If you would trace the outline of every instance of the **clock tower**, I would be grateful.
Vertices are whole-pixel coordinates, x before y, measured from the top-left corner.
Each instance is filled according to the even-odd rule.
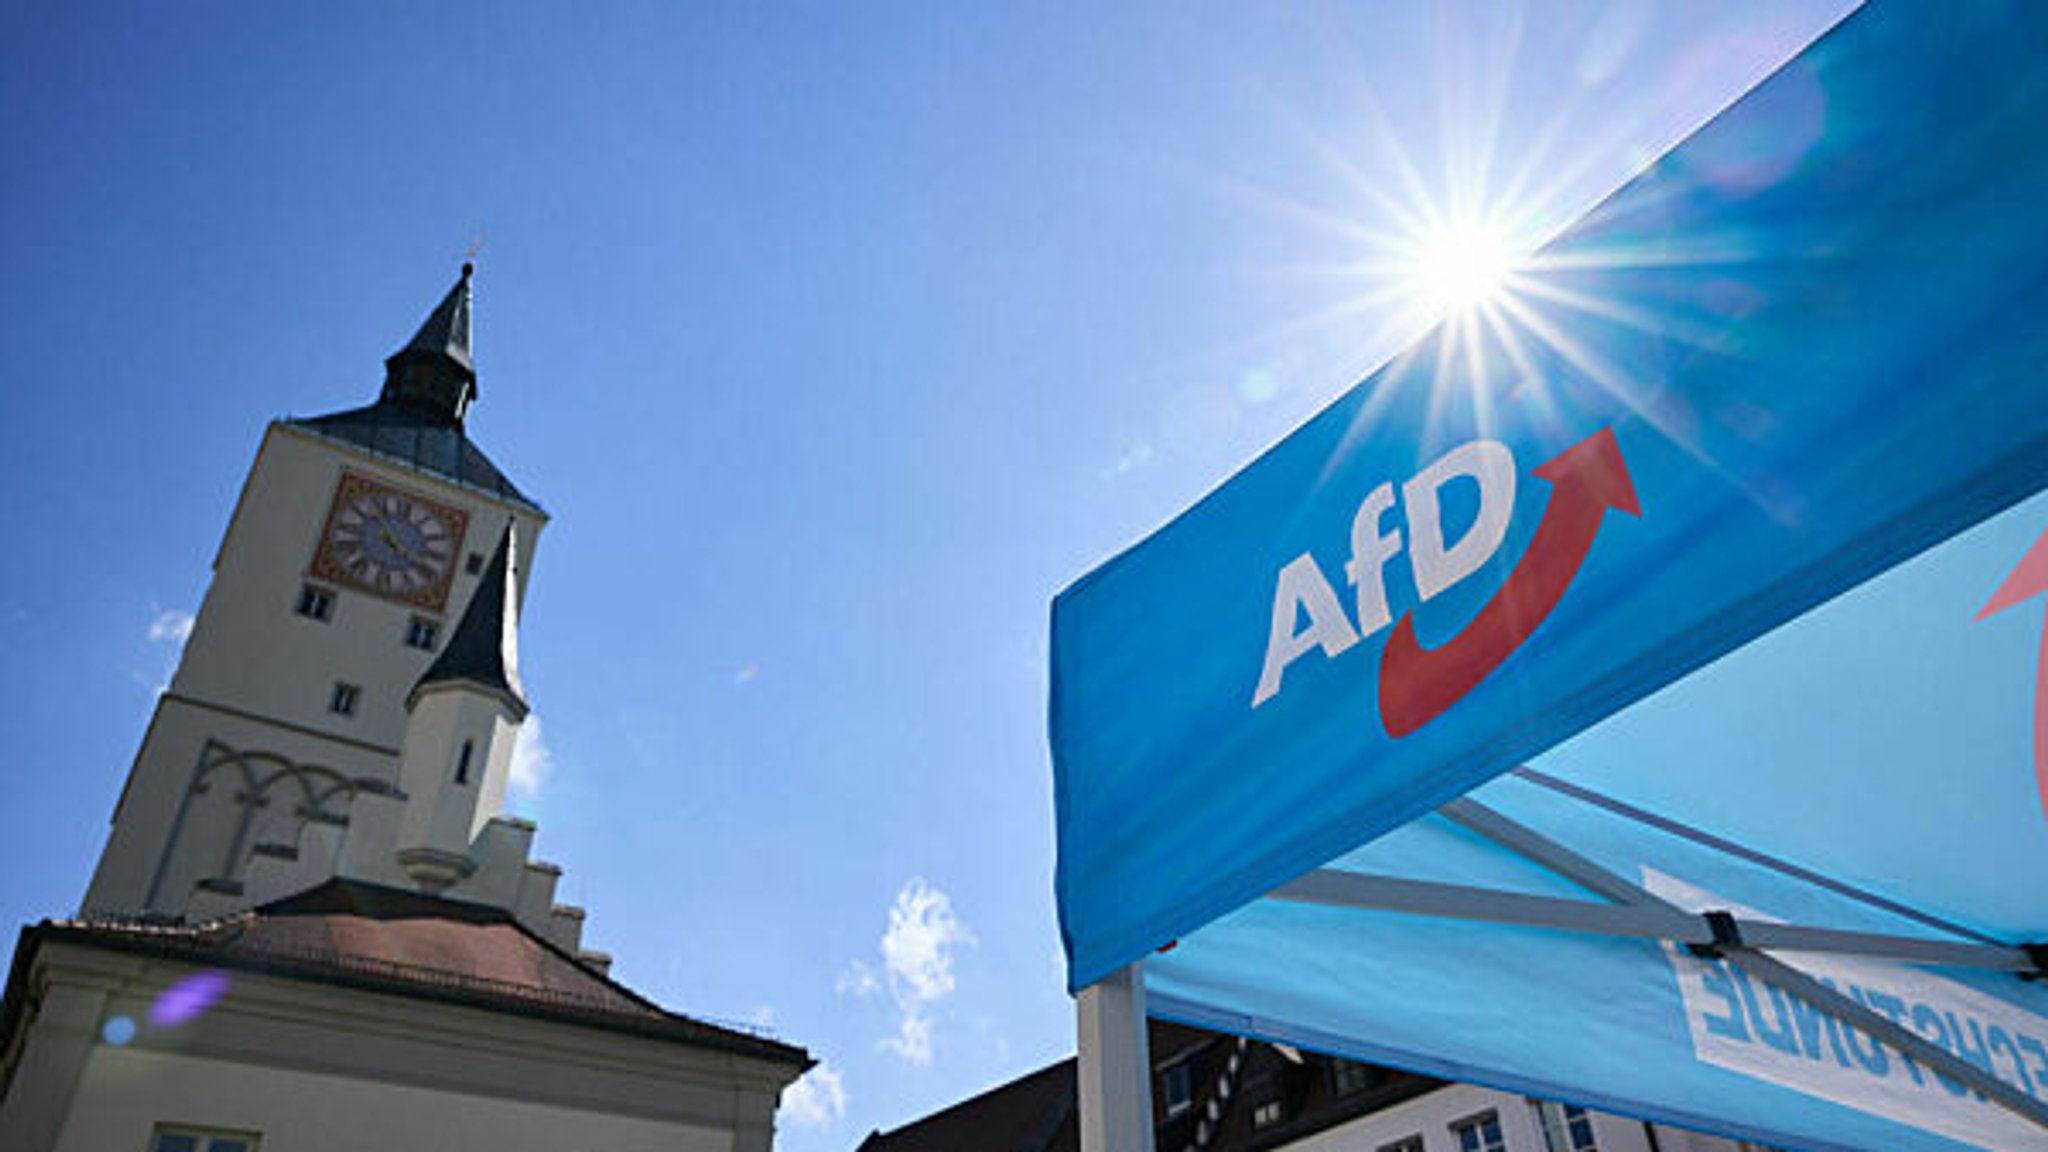
[[[215,560],[213,576],[178,668],[151,721],[115,811],[109,840],[84,900],[85,915],[199,919],[252,907],[338,876],[499,905],[570,950],[580,937],[581,912],[552,904],[556,868],[527,859],[533,826],[498,812],[517,730],[527,711],[512,663],[517,610],[546,513],[502,473],[468,436],[464,423],[478,392],[471,350],[472,268],[468,265],[409,342],[386,360],[383,390],[368,406],[317,417],[274,421],[267,429]]]
[[[187,646],[137,752],[80,916],[26,927],[0,994],[0,1148],[12,1152],[290,1148],[306,1152],[434,1146],[537,1152],[590,1147],[708,1152],[770,1152],[779,1095],[814,1063],[805,1051],[765,1035],[673,1014],[610,977],[610,958],[582,947],[583,911],[553,903],[560,868],[531,859],[534,825],[501,812],[527,702],[516,638],[532,554],[548,518],[470,439],[464,423],[478,391],[471,355],[471,270],[469,266],[408,343],[389,358],[376,402],[349,411],[270,423],[232,514]]]

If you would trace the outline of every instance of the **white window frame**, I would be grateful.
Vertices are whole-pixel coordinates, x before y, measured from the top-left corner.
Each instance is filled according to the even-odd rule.
[[[1508,1152],[1504,1126],[1497,1110],[1488,1109],[1449,1123],[1448,1128],[1453,1140],[1455,1152]],[[1480,1133],[1477,1145],[1469,1148],[1463,1134],[1476,1130]],[[1492,1139],[1488,1139],[1484,1130],[1490,1126]]]
[[[1598,1140],[1590,1112],[1582,1107],[1561,1102],[1530,1098],[1529,1102],[1544,1143],[1546,1152],[1598,1152]],[[1586,1135],[1585,1143],[1579,1142],[1573,1132],[1574,1124],[1582,1124]]]

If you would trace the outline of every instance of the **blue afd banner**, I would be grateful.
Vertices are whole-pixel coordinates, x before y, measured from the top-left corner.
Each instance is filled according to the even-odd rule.
[[[2048,800],[2041,756],[2043,593],[2048,591],[2048,494],[2042,494],[1912,560],[1553,750],[1529,770],[1508,773],[1468,796],[1685,912],[1726,911],[1751,925],[1786,924],[1964,944],[2040,941],[2048,915]],[[1143,965],[1149,1004],[1155,1015],[1780,1147],[1901,1152],[2048,1148],[2048,1133],[1952,1076],[1720,957],[1658,939],[1455,918],[1446,898],[1430,914],[1263,898],[1226,914]],[[1782,961],[2036,1102],[2048,1103],[2048,983],[2011,972],[1889,959],[1866,952],[1778,951]],[[1587,904],[1602,900],[1504,844],[1430,814],[1336,859],[1321,871]]]
[[[1051,723],[1058,824],[1058,898],[1072,988],[1085,986],[1298,875],[1422,814],[1846,589],[2048,485],[2048,82],[2048,10],[1980,1],[1925,8],[1879,3],[1852,16],[1547,247],[1499,323],[1439,328],[1150,538],[1078,581],[1054,601]]]

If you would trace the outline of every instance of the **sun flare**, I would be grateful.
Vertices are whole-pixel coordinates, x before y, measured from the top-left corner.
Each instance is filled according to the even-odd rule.
[[[1442,227],[1420,238],[1412,273],[1416,288],[1434,310],[1450,312],[1466,310],[1498,301],[1505,292],[1517,261],[1514,248],[1500,232],[1479,225]]]

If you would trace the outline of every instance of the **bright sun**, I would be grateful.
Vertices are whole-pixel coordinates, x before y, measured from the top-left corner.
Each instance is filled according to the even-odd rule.
[[[1434,308],[1443,311],[1464,311],[1496,301],[1502,294],[1515,268],[1514,250],[1504,236],[1490,229],[1470,225],[1441,227],[1420,239],[1412,272],[1419,288]]]

